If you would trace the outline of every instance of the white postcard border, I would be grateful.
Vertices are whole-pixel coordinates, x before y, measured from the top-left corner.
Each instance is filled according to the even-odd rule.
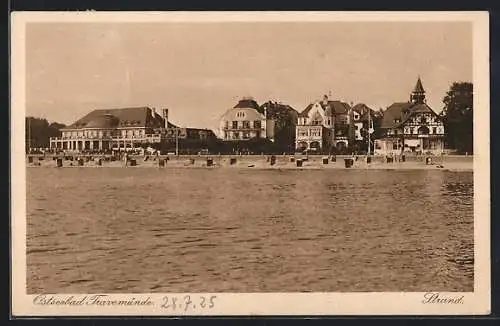
[[[488,12],[174,12],[86,12],[15,12],[11,14],[11,176],[12,292],[12,315],[17,316],[87,316],[96,315],[133,316],[230,315],[463,315],[486,314],[490,312],[490,156],[489,137],[489,18]],[[413,21],[470,21],[473,25],[474,142],[474,223],[475,269],[474,293],[439,293],[444,297],[452,297],[461,302],[454,304],[424,304],[426,293],[391,293],[387,292],[365,293],[265,293],[147,294],[109,294],[102,300],[113,300],[153,302],[145,305],[105,305],[91,304],[93,294],[74,294],[46,295],[42,298],[26,294],[26,173],[24,148],[25,108],[25,24],[32,22],[194,22],[247,21],[347,21],[351,22],[372,21],[394,22]],[[162,307],[165,297],[177,298],[182,307],[174,309]],[[201,301],[216,295],[212,306],[201,307]],[[60,300],[61,304],[39,304],[51,297]],[[186,294],[192,302],[186,307]]]

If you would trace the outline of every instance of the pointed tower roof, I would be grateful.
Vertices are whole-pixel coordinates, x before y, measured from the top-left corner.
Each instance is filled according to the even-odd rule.
[[[425,91],[422,84],[420,77],[419,75],[417,82],[413,91],[415,93],[425,93]]]

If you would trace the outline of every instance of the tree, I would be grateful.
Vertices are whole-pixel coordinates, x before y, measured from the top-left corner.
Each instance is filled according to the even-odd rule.
[[[444,107],[442,114],[444,122],[447,146],[450,148],[456,149],[458,153],[473,153],[473,84],[469,82],[454,82],[450,87],[443,99]]]
[[[25,122],[26,149],[30,148],[40,148],[38,147],[47,148],[50,146],[50,137],[59,137],[61,127],[62,129],[66,125],[55,122],[50,123],[45,119],[38,118],[32,117],[26,117]]]

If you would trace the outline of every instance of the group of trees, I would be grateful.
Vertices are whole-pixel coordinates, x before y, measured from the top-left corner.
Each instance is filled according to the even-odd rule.
[[[448,148],[455,149],[459,154],[469,153],[473,153],[473,84],[469,82],[454,82],[450,87],[443,99],[444,107],[441,115],[444,121],[446,136],[446,144]]]
[[[65,125],[60,123],[55,122],[49,123],[46,119],[31,117],[25,117],[25,134],[26,140],[25,145],[27,150],[30,148],[48,148],[50,145],[50,137],[59,137],[61,128],[65,127]]]

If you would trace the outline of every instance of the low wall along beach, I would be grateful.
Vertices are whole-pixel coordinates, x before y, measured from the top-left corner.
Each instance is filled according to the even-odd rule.
[[[382,169],[386,170],[413,169],[436,169],[458,171],[473,171],[473,156],[460,156],[456,155],[444,156],[413,156],[397,157],[373,156],[369,157],[363,156],[339,156],[333,157],[317,155],[192,155],[131,156],[127,159],[118,159],[108,155],[72,155],[68,156],[56,155],[26,155],[26,162],[28,167],[66,168],[71,167],[76,168],[97,167],[162,168],[230,168],[263,169]]]

